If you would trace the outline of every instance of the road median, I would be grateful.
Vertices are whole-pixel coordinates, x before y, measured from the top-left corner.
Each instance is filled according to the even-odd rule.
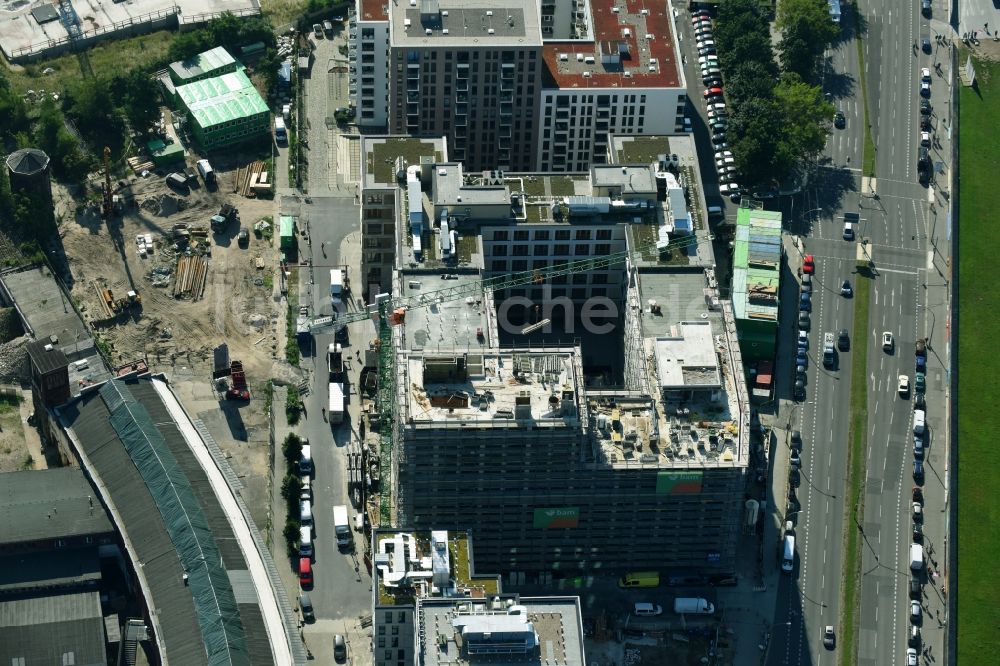
[[[848,435],[848,460],[843,542],[844,554],[840,614],[840,666],[853,666],[857,661],[860,583],[862,530],[864,511],[864,489],[868,423],[868,406],[867,361],[869,326],[869,310],[873,280],[870,272],[858,269],[855,287],[853,337],[853,345],[862,352],[855,355],[851,368],[850,399],[850,417]]]

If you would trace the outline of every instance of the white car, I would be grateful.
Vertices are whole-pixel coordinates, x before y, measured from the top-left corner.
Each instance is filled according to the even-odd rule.
[[[922,611],[920,602],[916,600],[912,600],[910,604],[910,614],[911,622],[915,624],[919,623],[921,616]]]
[[[726,166],[735,164],[735,159],[732,157],[720,157],[715,160],[717,166],[721,168]]]
[[[739,186],[735,183],[723,183],[720,187],[720,194],[728,194],[739,191]]]
[[[923,130],[920,134],[920,142],[921,146],[929,147],[931,144],[931,133]]]
[[[703,65],[710,62],[718,63],[718,56],[702,56],[698,58],[699,65]]]
[[[906,666],[918,666],[918,659],[917,650],[913,648],[908,648],[906,652]]]
[[[900,396],[905,396],[909,394],[909,377],[906,375],[898,375],[898,392]]]
[[[929,68],[921,68],[921,81],[927,82],[931,81],[931,72]]]
[[[698,41],[696,44],[696,48],[700,50],[707,48],[714,48],[715,44],[713,40],[707,39],[703,41]]]
[[[882,347],[884,352],[890,353],[893,351],[894,345],[893,333],[886,331],[882,333]]]

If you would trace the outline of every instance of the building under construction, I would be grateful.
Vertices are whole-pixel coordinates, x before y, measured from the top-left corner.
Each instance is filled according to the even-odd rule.
[[[589,208],[581,228],[568,204],[556,218],[500,220],[513,232],[508,238],[528,240],[519,230],[565,231],[570,245],[578,238],[585,248],[597,235],[577,234],[584,227],[607,228],[610,241],[621,236],[630,258],[619,262],[613,280],[620,297],[582,273],[588,296],[605,295],[620,309],[615,330],[582,344],[561,338],[503,336],[506,297],[531,294],[492,281],[484,290],[479,281],[499,252],[484,253],[487,217],[473,225],[454,219],[452,246],[470,248],[467,262],[426,261],[414,268],[408,233],[399,234],[392,293],[413,304],[424,299],[431,307],[411,307],[393,331],[395,391],[392,465],[393,523],[419,529],[469,530],[477,542],[477,559],[484,569],[500,571],[515,581],[581,572],[655,570],[684,575],[728,575],[734,571],[749,454],[749,406],[731,302],[721,299],[711,265],[715,262],[705,232],[691,223],[684,194],[677,201],[656,192],[660,175],[655,164],[648,166],[653,199],[631,200],[627,191],[570,203]],[[439,187],[430,203],[425,200],[425,247],[442,245],[435,221],[444,218]],[[677,231],[678,213],[678,205],[696,250],[679,256],[662,250],[666,236]],[[595,373],[588,365],[595,346],[609,349],[614,373]],[[547,277],[545,265],[534,263],[539,283],[564,283]],[[397,228],[412,230],[402,206]],[[444,179],[451,167],[424,169]],[[526,206],[516,195],[508,212]]]

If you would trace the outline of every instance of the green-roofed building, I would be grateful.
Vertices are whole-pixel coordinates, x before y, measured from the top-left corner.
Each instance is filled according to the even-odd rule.
[[[279,228],[280,248],[284,251],[289,251],[295,247],[295,218],[292,216],[281,216],[279,219]]]
[[[170,76],[174,84],[178,86],[236,71],[242,67],[224,47],[217,47],[186,60],[171,63],[169,68]]]
[[[190,132],[197,144],[204,150],[216,149],[268,134],[270,130],[270,110],[241,67],[233,72],[176,87],[176,98],[188,116]]]
[[[779,320],[779,303],[782,248],[782,221],[780,212],[759,210],[744,206],[738,210],[735,234],[732,285],[732,299],[740,348],[744,360],[747,364],[761,360],[774,361]]]

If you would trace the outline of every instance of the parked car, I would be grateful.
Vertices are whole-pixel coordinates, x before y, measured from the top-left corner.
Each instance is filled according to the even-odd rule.
[[[916,649],[912,648],[908,648],[906,651],[906,666],[918,666],[918,655]]]
[[[931,145],[931,136],[930,132],[926,131],[920,131],[920,145],[928,147]]]
[[[722,144],[726,142],[726,134],[722,132],[711,135],[711,140],[713,144],[717,145]]]
[[[808,366],[808,353],[802,350],[798,350],[796,354],[796,365],[806,367]]]
[[[318,39],[323,37],[323,27],[321,23],[317,23],[312,26],[313,28],[314,36]]]
[[[809,343],[808,336],[808,332],[799,330],[798,332],[797,347],[803,349],[808,349]]]
[[[914,481],[922,484],[924,479],[924,472],[923,465],[922,461],[913,460],[913,475]]]
[[[810,330],[811,324],[809,314],[805,312],[800,312],[798,316],[798,324],[799,328],[806,331]]]
[[[911,576],[909,584],[909,596],[911,600],[920,600],[922,592],[920,582],[916,577]]]
[[[921,81],[920,83],[919,92],[922,97],[929,98],[931,93],[930,81]]]
[[[931,103],[927,100],[921,100],[919,110],[921,115],[928,116],[932,114],[932,107]]]
[[[912,648],[918,648],[921,643],[920,629],[918,627],[912,626],[908,638],[908,646]]]
[[[932,10],[931,0],[921,0],[921,11],[924,17],[930,18]]]
[[[922,49],[925,53],[930,54],[932,50],[930,39],[924,36],[921,41],[921,45]],[[925,0],[923,1],[929,3],[930,0]]]
[[[801,270],[802,274],[814,274],[815,270],[815,264],[814,255],[808,254],[803,258]]]
[[[238,245],[241,247],[246,247],[249,245],[249,241],[250,237],[248,229],[246,227],[242,227],[238,233],[237,238]]]
[[[800,298],[799,307],[800,311],[811,312],[811,300],[809,292],[803,292],[800,294]]]
[[[793,387],[793,400],[801,402],[806,399],[805,383],[801,381],[797,380]]]
[[[921,619],[922,614],[922,610],[920,602],[916,600],[910,601],[910,616],[911,622],[915,625],[919,624]]]
[[[924,372],[917,372],[915,380],[915,390],[921,393],[925,391],[926,385],[926,380]]]
[[[337,633],[334,637],[333,648],[334,646],[334,658],[337,663],[342,663],[346,661],[347,655],[346,641],[343,635]]]
[[[707,99],[714,96],[722,96],[723,92],[722,88],[718,87],[712,87],[706,89],[703,93],[703,97]]]

